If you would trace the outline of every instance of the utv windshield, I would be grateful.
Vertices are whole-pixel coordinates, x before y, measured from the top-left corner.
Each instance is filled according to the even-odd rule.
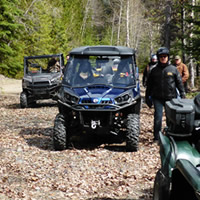
[[[71,56],[66,68],[65,74],[64,78],[63,83],[68,85],[72,87],[82,87],[90,85],[106,85],[114,87],[128,87],[134,85],[136,81],[134,76],[135,72],[135,65],[133,61],[133,57],[131,56],[79,56]]]
[[[46,57],[48,58],[43,57],[39,58],[40,57],[34,58],[34,57],[26,59],[25,64],[25,73],[31,76],[38,75],[38,74],[51,73],[60,73],[61,67],[60,68],[61,63],[60,58],[55,56],[53,57]]]

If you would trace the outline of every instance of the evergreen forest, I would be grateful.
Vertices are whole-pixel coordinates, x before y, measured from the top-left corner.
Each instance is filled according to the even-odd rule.
[[[127,46],[133,48],[137,51],[137,62],[141,73],[149,61],[150,55],[156,52],[159,47],[165,46],[170,49],[170,56],[173,61],[175,55],[180,55],[184,63],[188,66],[190,73],[190,84],[191,88],[196,88],[200,81],[199,77],[200,49],[200,0],[101,0],[0,0],[0,73],[8,77],[19,78],[23,76],[23,56],[63,53],[65,58],[72,48],[85,45],[116,45]]]

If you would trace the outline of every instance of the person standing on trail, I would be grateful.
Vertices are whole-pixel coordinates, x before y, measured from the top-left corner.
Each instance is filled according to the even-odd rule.
[[[188,90],[187,87],[187,81],[189,77],[189,72],[187,66],[182,62],[181,57],[177,55],[175,58],[175,64],[177,68],[177,69],[179,72],[182,78],[182,80],[184,87],[186,94]]]
[[[146,91],[145,98],[147,105],[151,108],[153,103],[154,107],[154,139],[155,141],[159,139],[159,132],[161,131],[162,125],[163,108],[165,107],[165,102],[170,100],[173,98],[177,98],[177,93],[176,88],[177,88],[180,94],[181,98],[185,98],[185,93],[182,81],[180,74],[175,66],[170,64],[169,61],[169,52],[168,48],[164,47],[160,47],[157,52],[158,62],[157,66],[152,69],[147,82],[147,87]]]
[[[153,54],[151,57],[151,59],[147,66],[146,66],[144,71],[143,74],[142,82],[144,87],[146,87],[147,83],[147,80],[152,69],[156,66],[157,62],[157,55]]]

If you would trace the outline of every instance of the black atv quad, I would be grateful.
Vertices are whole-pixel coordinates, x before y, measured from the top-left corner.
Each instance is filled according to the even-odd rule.
[[[61,88],[58,94],[58,101],[59,113],[55,118],[53,138],[55,150],[63,150],[69,147],[71,137],[76,134],[83,134],[83,132],[87,132],[100,135],[107,134],[112,134],[124,138],[126,142],[127,151],[138,151],[138,141],[140,130],[140,108],[141,98],[140,93],[138,69],[136,65],[135,52],[133,49],[125,47],[115,46],[86,46],[73,49],[70,53],[70,58],[67,64]]]
[[[63,55],[61,54],[56,54],[54,55],[50,55],[32,56],[24,57],[24,76],[22,82],[22,91],[20,95],[20,102],[21,108],[26,108],[36,103],[37,100],[46,99],[56,99],[58,89],[60,88],[63,74],[62,72],[63,70],[64,62]]]
[[[194,99],[174,99],[166,103],[166,110],[167,124],[168,126],[163,133],[160,133],[160,149],[161,165],[161,169],[157,172],[154,184],[154,191],[153,200],[200,200],[200,94]],[[194,101],[198,99],[198,101]],[[197,106],[197,102],[199,102]]]

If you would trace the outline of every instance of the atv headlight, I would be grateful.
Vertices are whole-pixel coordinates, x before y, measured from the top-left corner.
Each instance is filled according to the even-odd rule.
[[[115,97],[115,102],[118,104],[120,104],[128,102],[131,100],[131,96],[129,94],[125,94],[125,95],[117,97],[116,99]]]

